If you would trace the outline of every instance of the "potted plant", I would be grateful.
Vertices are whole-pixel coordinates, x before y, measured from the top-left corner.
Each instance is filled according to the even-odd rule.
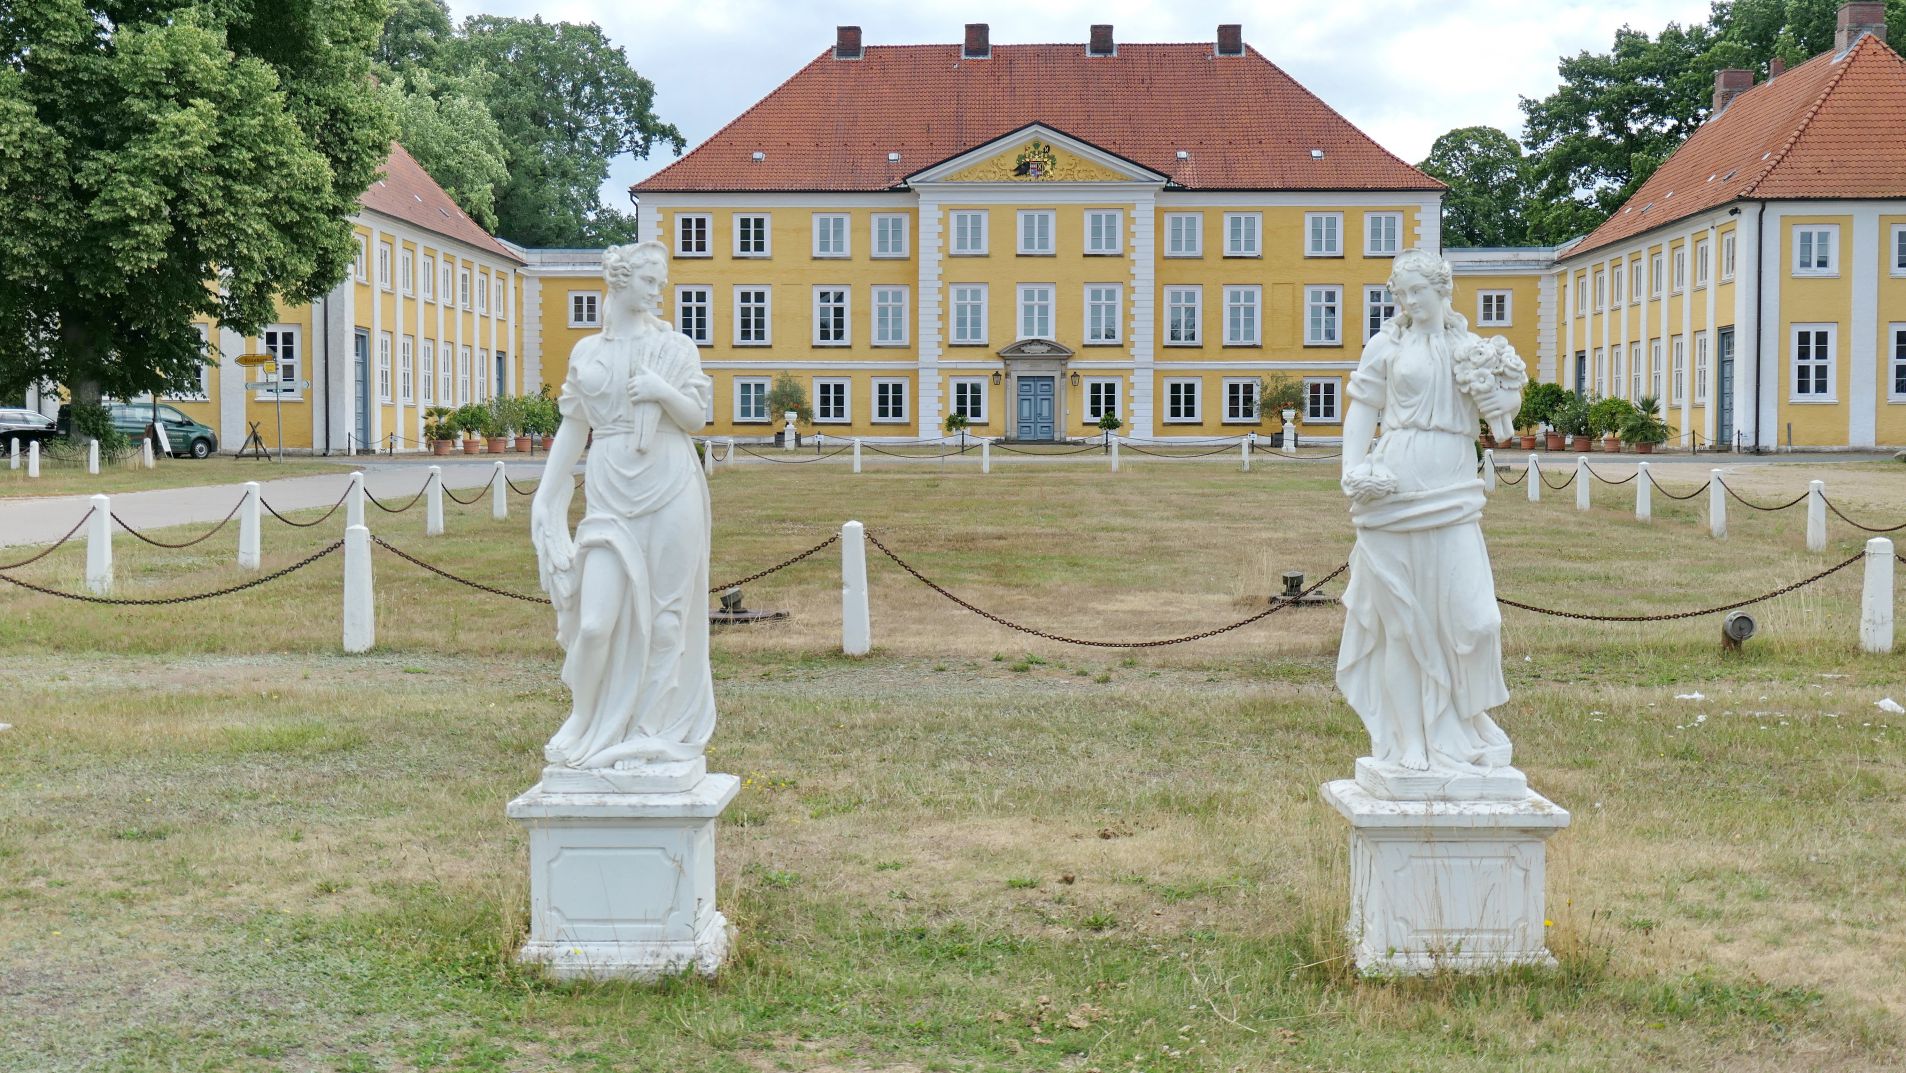
[[[1285,426],[1293,423],[1296,413],[1305,403],[1305,388],[1301,379],[1287,374],[1276,374],[1259,379],[1258,412],[1260,418],[1268,411],[1278,411]]]
[[[524,427],[525,401],[524,397],[502,394],[491,400],[491,408],[496,415],[505,441],[505,449],[527,452],[529,437]]]
[[[472,455],[478,453],[484,428],[490,419],[488,407],[478,403],[468,403],[456,409],[453,418],[457,429],[462,435],[462,450],[465,455]]]
[[[777,376],[766,395],[765,404],[771,420],[776,415],[792,412],[800,424],[812,424],[813,416],[805,390],[791,375],[784,371]],[[776,435],[776,445],[783,444],[782,435],[792,435],[796,437],[795,447],[799,445],[798,432],[791,427]]]
[[[969,419],[965,414],[956,411],[947,415],[943,422],[943,430],[950,435],[957,433],[960,437],[961,450],[964,451],[966,444],[966,431],[970,423]]]
[[[1496,439],[1486,420],[1479,419],[1479,428],[1478,437],[1481,448],[1491,449],[1497,446]]]
[[[1122,421],[1115,413],[1105,412],[1097,420],[1096,425],[1103,432],[1106,449],[1109,452],[1110,435],[1122,426]]]
[[[1535,383],[1530,385],[1525,393],[1522,406],[1517,417],[1517,426],[1532,429],[1547,425],[1545,448],[1552,451],[1562,450],[1563,432],[1554,426],[1553,420],[1557,410],[1570,397],[1570,393],[1556,383]],[[1534,449],[1534,436],[1529,435],[1525,447]]]
[[[1589,423],[1589,400],[1583,395],[1569,394],[1562,404],[1557,407],[1550,419],[1551,427],[1562,436],[1568,438],[1570,447],[1577,452],[1586,452],[1590,450]]]
[[[432,454],[439,456],[447,455],[458,433],[455,411],[448,407],[434,406],[425,410],[424,438],[430,443]]]
[[[1637,454],[1650,454],[1670,436],[1671,428],[1660,418],[1658,398],[1646,395],[1633,405],[1620,431],[1622,439],[1632,445]]]
[[[501,414],[494,406],[488,403],[478,404],[479,415],[477,425],[480,435],[485,439],[487,452],[491,454],[505,453],[507,449],[506,431]]]
[[[1616,397],[1606,397],[1595,400],[1589,407],[1589,436],[1602,439],[1602,449],[1610,453],[1619,452],[1618,432],[1625,423],[1633,408],[1627,401]]]
[[[521,397],[520,401],[523,411],[521,431],[532,447],[537,439],[545,443],[555,434],[561,419],[556,402],[549,394],[548,384],[537,395]],[[519,442],[519,450],[530,449]]]

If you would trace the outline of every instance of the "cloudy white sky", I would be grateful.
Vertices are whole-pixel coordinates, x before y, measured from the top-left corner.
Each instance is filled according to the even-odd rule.
[[[450,0],[454,18],[482,13],[597,23],[657,87],[657,113],[682,131],[691,149],[832,45],[837,24],[860,24],[866,45],[960,41],[965,22],[987,22],[994,44],[1085,41],[1090,23],[1111,22],[1118,41],[1210,41],[1219,23],[1241,22],[1247,41],[1394,153],[1411,162],[1423,159],[1436,136],[1453,127],[1484,124],[1520,134],[1519,96],[1544,96],[1557,85],[1556,59],[1585,49],[1605,51],[1624,22],[1652,34],[1670,21],[1705,21],[1709,0],[1337,0],[1220,0],[1210,3],[1167,3],[1148,0],[972,0],[945,8],[904,0],[839,3],[813,0]],[[625,205],[627,187],[672,160],[665,151],[647,160],[619,159],[603,189],[606,204]]]

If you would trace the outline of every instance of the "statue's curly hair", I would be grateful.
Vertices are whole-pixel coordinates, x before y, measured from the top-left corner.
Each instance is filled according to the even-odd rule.
[[[603,252],[602,269],[605,282],[610,289],[619,289],[628,285],[638,264],[645,260],[651,260],[665,267],[668,260],[668,250],[661,242],[649,240],[639,243],[609,247]]]
[[[1396,277],[1405,272],[1417,275],[1430,283],[1446,299],[1453,297],[1453,271],[1448,262],[1440,256],[1420,248],[1411,248],[1400,253],[1393,261],[1389,282],[1394,292]]]

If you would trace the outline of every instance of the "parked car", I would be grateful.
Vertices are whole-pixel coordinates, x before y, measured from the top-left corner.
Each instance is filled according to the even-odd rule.
[[[155,408],[151,403],[109,403],[106,407],[113,426],[134,440],[142,437],[147,426],[155,420],[163,426],[171,454],[203,459],[216,452],[218,442],[215,430],[190,418],[172,406],[160,404]]]
[[[43,444],[57,435],[54,421],[35,410],[20,408],[0,408],[0,451],[6,450],[8,441],[15,438],[19,439],[23,450],[26,443],[36,440]]]

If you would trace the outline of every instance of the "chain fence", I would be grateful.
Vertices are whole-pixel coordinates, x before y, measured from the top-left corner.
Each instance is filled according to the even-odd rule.
[[[1565,489],[1575,481],[1577,474],[1571,467],[1567,476],[1559,483],[1550,481],[1547,475],[1538,468],[1536,472],[1543,485],[1551,490],[1559,491]]]
[[[546,605],[550,602],[547,596],[519,593],[466,578],[420,559],[372,533],[371,539],[373,543],[417,567],[448,580],[482,592],[519,601]]]
[[[750,456],[770,462],[784,464],[803,464],[817,462],[836,457],[851,450],[851,446],[844,446],[827,453],[795,458],[777,457],[773,454],[759,452],[744,445],[737,444],[735,449]]]
[[[1530,471],[1527,467],[1519,471],[1512,471],[1506,468],[1499,468],[1497,472],[1497,479],[1500,484],[1506,486],[1516,486],[1525,482]],[[1514,477],[1506,476],[1509,472],[1517,472],[1520,474]]]
[[[1842,570],[1861,560],[1865,555],[1861,552],[1805,578],[1761,595],[1727,604],[1690,611],[1643,615],[1604,615],[1570,612],[1538,606],[1498,596],[1497,601],[1506,606],[1545,615],[1581,621],[1610,622],[1655,622],[1688,619],[1726,612],[1766,601],[1813,584]]]
[[[1707,491],[1713,482],[1711,478],[1692,491],[1686,494],[1677,494],[1650,479],[1653,489],[1669,499],[1680,501],[1690,500]]]
[[[54,543],[26,559],[13,563],[0,565],[0,571],[16,569],[39,561],[50,555],[60,547],[69,542],[96,512],[97,507],[89,507],[85,514],[79,519],[71,529]]]
[[[223,519],[209,530],[199,536],[181,543],[173,543],[162,541],[147,535],[129,524],[115,512],[109,512],[112,521],[135,538],[153,546],[175,550],[189,548],[207,540],[225,527],[244,505],[244,496],[239,500]]]
[[[202,593],[158,598],[132,598],[101,596],[68,592],[16,578],[0,572],[0,580],[25,589],[68,600],[102,605],[125,606],[161,606],[185,604],[233,594],[262,586],[292,574],[341,549],[344,543],[341,539],[334,541],[308,556],[275,572],[257,577],[238,584]]]
[[[764,570],[724,584],[711,586],[709,590],[710,594],[719,593],[758,580],[792,566],[837,543],[841,536],[836,532],[824,541]]]
[[[1615,486],[1623,485],[1634,481],[1638,478],[1640,471],[1639,469],[1624,478],[1618,480],[1605,477],[1594,469],[1593,465],[1585,465],[1588,471],[1594,479],[1604,484]]]
[[[330,518],[343,504],[348,497],[349,491],[348,486],[335,503],[318,519],[308,522],[298,522],[286,517],[277,510],[267,501],[261,499],[261,505],[275,518],[282,523],[299,528],[310,528],[321,524]]]
[[[454,491],[445,486],[443,490],[444,494],[454,502],[465,506],[472,505],[480,501],[487,492],[493,487],[497,477],[497,472],[493,469],[489,480],[467,500],[456,495]]]
[[[1746,499],[1734,490],[1723,480],[1721,486],[1728,496],[1745,506],[1757,511],[1774,512],[1790,508],[1804,501],[1810,493],[1804,492],[1792,500],[1775,506],[1768,506],[1754,503]],[[1704,490],[1708,485],[1703,485]]]
[[[1891,527],[1882,528],[1865,525],[1853,519],[1844,513],[1829,499],[1823,497],[1823,501],[1828,509],[1843,521],[1859,530],[1871,533],[1889,533],[1906,529],[1906,521]]]

